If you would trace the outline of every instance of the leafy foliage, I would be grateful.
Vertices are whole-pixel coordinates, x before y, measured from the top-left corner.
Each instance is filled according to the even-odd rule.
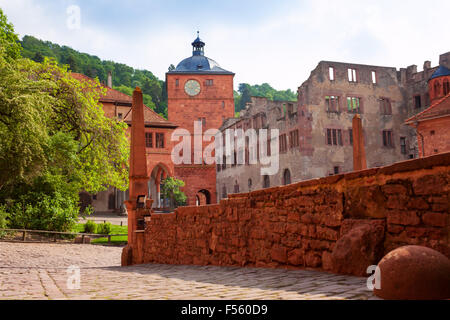
[[[93,234],[96,233],[97,229],[97,225],[94,221],[90,220],[88,220],[84,225],[84,232],[87,233]]]
[[[48,41],[43,41],[30,36],[24,36],[21,42],[23,49],[23,56],[31,59],[37,62],[42,62],[45,57],[54,57],[59,63],[68,65],[71,71],[81,73],[93,78],[98,77],[100,82],[106,83],[109,70],[113,75],[113,88],[121,92],[131,96],[134,88],[137,86],[141,87],[144,95],[144,103],[149,107],[167,119],[167,95],[165,82],[159,79],[147,70],[137,70],[124,64],[108,61],[101,60],[97,57],[85,53],[81,53],[67,46],[60,46]],[[235,104],[235,111],[238,112],[245,108],[246,103],[250,102],[250,96],[261,96],[266,97],[270,100],[280,101],[284,100],[291,101],[296,101],[296,94],[291,89],[278,91],[266,83],[259,85],[251,85],[244,83],[239,85],[239,90],[234,92]],[[170,71],[175,69],[175,65],[171,64],[168,69]]]
[[[185,205],[187,198],[185,194],[180,190],[180,187],[184,187],[185,183],[181,180],[179,180],[173,177],[169,177],[165,179],[162,181],[163,185],[161,189],[161,193],[165,198],[169,198],[171,203],[171,207]]]
[[[4,48],[5,56],[7,60],[16,59],[20,56],[20,52],[21,48],[17,34],[15,34],[14,29],[12,24],[8,23],[7,18],[0,7],[0,47]]]
[[[92,193],[104,190],[110,185],[125,191],[128,185],[128,170],[129,144],[126,134],[126,124],[107,118],[98,102],[99,97],[103,89],[97,80],[90,82],[81,82],[71,77],[66,67],[60,67],[55,60],[45,58],[40,64],[13,54],[9,48],[14,48],[16,42],[13,28],[0,11],[0,107],[0,204],[9,216],[10,227],[63,231],[71,229],[76,219],[79,210],[78,201],[78,192],[82,190]]]
[[[268,84],[264,83],[261,85],[251,85],[244,83],[240,83],[238,92],[234,91],[235,105],[235,111],[239,112],[244,109],[247,103],[251,101],[251,96],[264,97],[272,101],[297,101],[297,95],[290,89],[282,91],[278,91],[273,88]]]
[[[60,46],[48,41],[43,41],[31,36],[24,36],[21,42],[23,49],[22,55],[37,62],[42,62],[44,57],[48,57],[55,58],[60,65],[67,65],[71,71],[84,74],[92,78],[98,78],[100,82],[107,83],[108,72],[113,73],[113,88],[127,94],[132,95],[133,88],[137,86],[141,87],[144,95],[144,103],[150,108],[162,115],[167,117],[167,96],[164,89],[164,81],[161,81],[148,70],[138,70],[123,64],[118,63],[111,61],[104,61],[97,57],[85,53],[81,53],[67,46]]]
[[[97,225],[97,229],[96,233],[106,235],[111,233],[112,229],[112,224],[109,222],[104,222],[106,223],[99,224]]]

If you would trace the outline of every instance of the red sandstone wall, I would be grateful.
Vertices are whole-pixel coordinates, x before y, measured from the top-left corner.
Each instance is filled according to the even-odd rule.
[[[442,118],[433,119],[422,122],[419,124],[418,129],[419,134],[417,136],[419,149],[419,153],[420,157],[423,157],[423,148],[425,152],[425,156],[429,156],[438,153],[450,152],[450,117],[440,117]],[[423,146],[422,143],[422,138],[420,134],[423,136]]]
[[[391,166],[302,182],[284,187],[277,187],[245,194],[234,195],[217,205],[179,208],[174,214],[153,215],[152,220],[147,226],[143,240],[143,255],[145,263],[247,266],[266,267],[314,267],[344,273],[361,274],[351,269],[340,268],[331,260],[337,243],[357,225],[368,224],[376,227],[379,233],[381,256],[377,256],[375,263],[386,253],[402,245],[413,244],[431,247],[450,257],[449,237],[450,153],[398,163]],[[359,239],[364,243],[370,243],[370,239]],[[372,238],[371,231],[364,237]],[[347,261],[348,265],[359,261]],[[365,270],[366,266],[362,265],[360,270]]]

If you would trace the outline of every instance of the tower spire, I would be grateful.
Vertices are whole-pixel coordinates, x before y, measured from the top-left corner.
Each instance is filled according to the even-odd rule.
[[[192,44],[193,48],[193,54],[194,56],[199,55],[203,56],[204,55],[204,51],[205,43],[200,39],[199,35],[199,31],[197,31],[197,37]]]

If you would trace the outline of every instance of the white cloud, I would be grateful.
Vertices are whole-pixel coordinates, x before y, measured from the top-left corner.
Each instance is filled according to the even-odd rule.
[[[389,66],[400,68],[416,63],[420,69],[424,60],[432,60],[433,65],[438,64],[438,55],[450,50],[445,37],[450,25],[447,15],[450,10],[450,2],[443,0],[428,1],[426,5],[421,1],[356,1],[344,0],[338,1],[316,0],[312,1],[293,2],[288,11],[271,15],[247,26],[244,21],[237,24],[219,20],[201,27],[201,37],[207,43],[206,54],[221,64],[225,68],[236,73],[235,83],[246,82],[253,84],[267,82],[278,89],[296,89],[309,75],[320,60],[331,60]],[[63,45],[107,59],[150,70],[163,80],[169,64],[175,64],[191,54],[190,42],[194,39],[194,33],[199,21],[173,21],[162,26],[149,24],[148,28],[132,34],[117,34],[94,21],[82,18],[82,29],[70,31],[65,26],[65,7],[77,1],[65,1],[56,5],[42,5],[43,1],[33,0],[0,0],[0,4],[21,35],[28,34]],[[89,5],[84,1],[82,7]]]

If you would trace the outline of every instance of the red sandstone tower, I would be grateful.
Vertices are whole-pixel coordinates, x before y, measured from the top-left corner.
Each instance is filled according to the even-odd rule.
[[[143,259],[141,246],[143,242],[145,220],[150,218],[153,199],[147,199],[149,174],[148,176],[147,168],[145,129],[143,96],[140,88],[136,88],[133,93],[133,100],[132,109],[133,113],[131,131],[130,158],[129,185],[129,200],[125,202],[128,212],[128,245],[122,250],[122,266],[142,263]]]
[[[224,119],[234,117],[234,108],[233,85],[234,73],[224,70],[213,60],[204,55],[205,43],[198,38],[192,43],[193,55],[179,63],[175,70],[169,71],[166,75],[168,98],[168,120],[191,133],[192,149],[194,145],[194,121],[202,121],[202,132],[210,129],[219,129]],[[217,196],[216,191],[216,182],[215,165],[197,164],[191,164],[175,165],[175,176],[185,182],[184,191],[187,197],[188,205],[216,203]],[[203,143],[203,148],[210,143]]]

